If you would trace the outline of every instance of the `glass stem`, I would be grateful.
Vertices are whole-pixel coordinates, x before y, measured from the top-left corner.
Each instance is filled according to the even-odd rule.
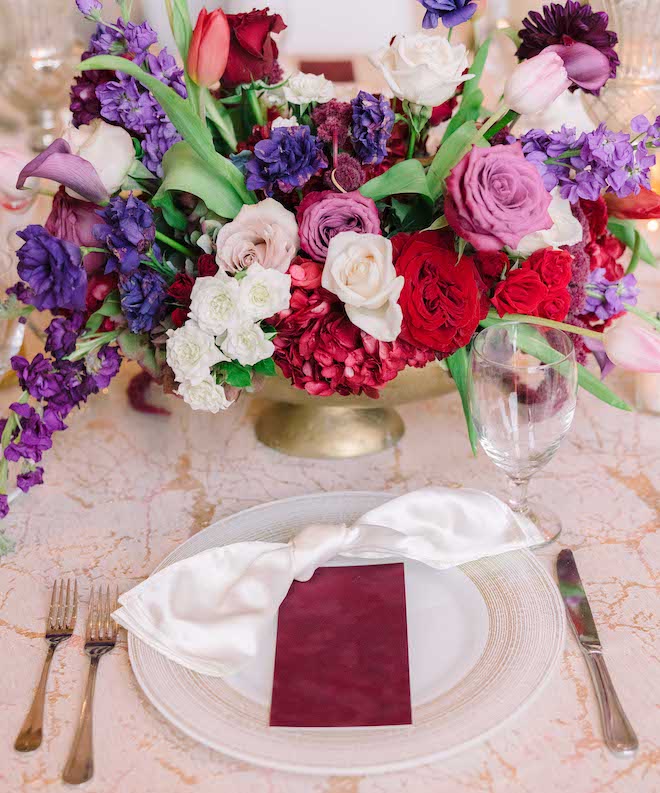
[[[529,479],[518,479],[508,478],[509,501],[509,505],[514,512],[525,514],[528,512],[528,493]]]

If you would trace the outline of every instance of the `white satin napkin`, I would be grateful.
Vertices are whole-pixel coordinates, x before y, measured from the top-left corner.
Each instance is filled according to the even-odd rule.
[[[298,533],[289,543],[243,542],[214,548],[168,566],[120,597],[121,608],[114,613],[113,618],[139,639],[172,660],[201,674],[225,676],[235,673],[257,655],[260,637],[271,625],[293,581],[309,581],[316,569],[338,556],[411,559],[441,570],[489,556],[539,544],[544,540],[532,524],[522,526],[508,506],[494,496],[478,490],[429,487],[395,498],[362,516],[352,525],[310,525]]]

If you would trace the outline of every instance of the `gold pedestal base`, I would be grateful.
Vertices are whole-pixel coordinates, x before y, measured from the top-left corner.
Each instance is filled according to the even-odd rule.
[[[256,422],[257,439],[274,450],[296,457],[333,459],[350,458],[373,454],[394,446],[401,438],[404,432],[404,423],[397,412],[390,408],[366,408],[314,405],[298,405],[280,402],[268,404]]]

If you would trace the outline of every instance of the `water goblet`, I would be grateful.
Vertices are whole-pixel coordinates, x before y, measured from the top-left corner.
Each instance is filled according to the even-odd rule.
[[[558,517],[548,509],[528,500],[528,487],[531,477],[551,460],[571,425],[576,407],[577,385],[577,367],[574,346],[569,336],[562,331],[519,322],[507,322],[488,327],[480,332],[473,343],[469,381],[470,401],[473,419],[480,443],[486,454],[507,474],[509,485],[509,504],[522,526],[536,525],[546,544],[556,539],[561,531],[561,523]]]

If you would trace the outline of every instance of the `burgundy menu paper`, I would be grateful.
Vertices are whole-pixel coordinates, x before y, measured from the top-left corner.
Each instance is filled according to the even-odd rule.
[[[308,582],[294,582],[279,610],[270,724],[279,727],[342,727],[404,725],[412,723],[410,695],[404,566],[399,563],[320,568]]]

